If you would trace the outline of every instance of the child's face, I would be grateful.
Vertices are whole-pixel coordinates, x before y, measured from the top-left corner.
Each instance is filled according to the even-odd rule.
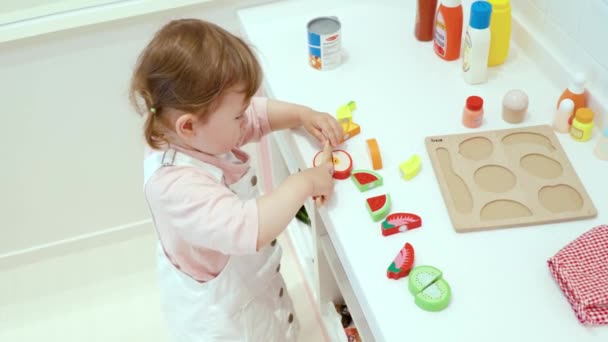
[[[207,116],[206,120],[197,120],[193,125],[194,134],[191,143],[195,148],[209,154],[220,154],[225,153],[236,147],[237,144],[241,139],[246,123],[246,118],[244,112],[249,105],[249,101],[245,101],[245,94],[233,89],[227,91],[217,108]]]

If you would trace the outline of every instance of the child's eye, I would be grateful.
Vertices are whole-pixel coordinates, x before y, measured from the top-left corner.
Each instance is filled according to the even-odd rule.
[[[244,114],[240,114],[242,115],[238,115],[238,116],[234,118],[237,120],[239,120],[243,118],[244,116]]]

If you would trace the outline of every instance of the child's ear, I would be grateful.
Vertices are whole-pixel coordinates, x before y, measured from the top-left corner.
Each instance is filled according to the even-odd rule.
[[[194,121],[197,119],[191,114],[183,114],[178,117],[175,124],[175,130],[178,135],[183,138],[192,137],[194,134]]]

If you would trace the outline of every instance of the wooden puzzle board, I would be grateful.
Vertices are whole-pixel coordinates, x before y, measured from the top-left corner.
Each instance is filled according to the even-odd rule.
[[[539,224],[587,218],[597,216],[597,211],[550,126],[533,126],[521,128],[451,135],[427,137],[425,144],[453,225],[456,231],[465,232]]]

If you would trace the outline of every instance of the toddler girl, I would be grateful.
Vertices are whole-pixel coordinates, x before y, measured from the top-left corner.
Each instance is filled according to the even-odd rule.
[[[179,341],[293,341],[297,330],[292,305],[280,273],[281,250],[275,239],[285,228],[308,197],[318,197],[327,200],[333,190],[332,167],[330,145],[336,146],[342,138],[342,128],[332,116],[301,106],[255,96],[263,79],[260,66],[249,47],[240,39],[214,24],[193,19],[171,21],[157,33],[141,53],[134,71],[130,92],[131,101],[145,119],[144,134],[148,147],[144,165],[144,190],[159,240],[158,257],[159,281],[162,307],[171,333]],[[257,178],[246,153],[238,148],[244,144],[257,141],[269,132],[301,126],[325,145],[325,164],[289,176],[278,188],[260,197],[257,190]]]

